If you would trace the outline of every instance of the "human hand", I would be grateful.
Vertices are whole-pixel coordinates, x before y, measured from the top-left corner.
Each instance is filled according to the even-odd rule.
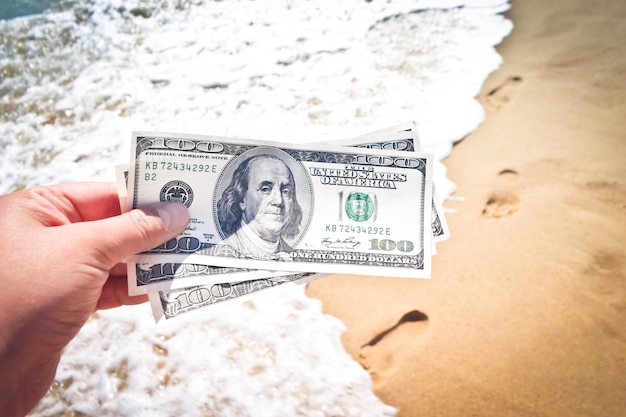
[[[166,203],[121,214],[116,186],[106,183],[74,183],[25,190],[0,197],[0,265],[0,416],[23,416],[33,408],[51,385],[63,349],[77,333],[92,313],[97,310],[146,301],[146,296],[128,297],[126,269],[121,262],[131,255],[157,246],[182,232],[188,224],[189,216],[186,206],[176,203]]]

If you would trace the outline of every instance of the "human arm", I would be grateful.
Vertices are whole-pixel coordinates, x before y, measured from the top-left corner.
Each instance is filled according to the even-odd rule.
[[[23,190],[0,198],[0,414],[8,417],[24,415],[34,407],[49,387],[53,379],[62,350],[77,333],[92,313],[97,310],[145,301],[145,297],[128,297],[125,267],[119,263],[133,254],[155,247],[182,232],[188,224],[188,210],[181,204],[169,203],[121,214],[115,185],[106,183],[74,183]]]

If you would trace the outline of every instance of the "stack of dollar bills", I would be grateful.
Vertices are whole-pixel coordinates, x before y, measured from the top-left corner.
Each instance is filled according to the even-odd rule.
[[[156,321],[168,320],[227,300],[248,297],[260,290],[286,284],[302,284],[331,273],[410,278],[429,278],[436,243],[449,238],[449,230],[433,185],[433,155],[421,153],[415,123],[407,123],[351,139],[302,144],[159,132],[133,132],[130,165],[118,168],[120,203],[124,211],[160,202],[175,201],[188,206],[191,221],[184,233],[154,249],[139,254],[128,263],[129,295],[148,294]]]

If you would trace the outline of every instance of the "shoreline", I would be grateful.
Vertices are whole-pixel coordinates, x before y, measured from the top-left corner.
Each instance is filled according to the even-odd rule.
[[[324,312],[337,317],[348,327],[341,340],[347,352],[371,373],[375,393],[386,403],[399,408],[399,417],[431,415],[466,416],[617,415],[626,408],[626,327],[626,257],[625,242],[626,148],[623,138],[626,109],[624,25],[619,25],[626,16],[626,5],[617,2],[576,0],[561,5],[531,0],[514,0],[506,16],[513,21],[514,30],[496,49],[503,58],[503,65],[488,77],[478,98],[486,112],[486,120],[474,132],[455,145],[452,155],[445,160],[449,178],[457,184],[456,199],[445,201],[452,238],[438,245],[430,281],[342,275],[334,275],[308,284],[307,295],[322,300]]]

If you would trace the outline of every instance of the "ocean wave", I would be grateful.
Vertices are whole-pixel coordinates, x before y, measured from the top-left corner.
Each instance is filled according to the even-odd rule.
[[[507,1],[336,1],[302,2],[279,0],[269,2],[180,0],[93,0],[71,4],[36,15],[0,21],[0,146],[0,193],[56,182],[83,180],[115,180],[114,165],[127,162],[132,130],[159,130],[300,142],[348,138],[415,119],[424,149],[443,160],[454,144],[477,127],[485,115],[475,98],[485,78],[502,63],[494,48],[513,27],[500,13],[508,8]],[[339,339],[344,327],[336,320],[322,314],[319,303],[306,297],[301,288],[269,291],[248,305],[234,302],[192,322],[181,323],[167,330],[155,328],[144,305],[97,313],[63,355],[55,384],[33,415],[77,415],[298,416],[392,416],[397,412],[374,397],[368,374],[342,350]],[[455,190],[440,162],[435,169],[437,190],[444,198]]]

